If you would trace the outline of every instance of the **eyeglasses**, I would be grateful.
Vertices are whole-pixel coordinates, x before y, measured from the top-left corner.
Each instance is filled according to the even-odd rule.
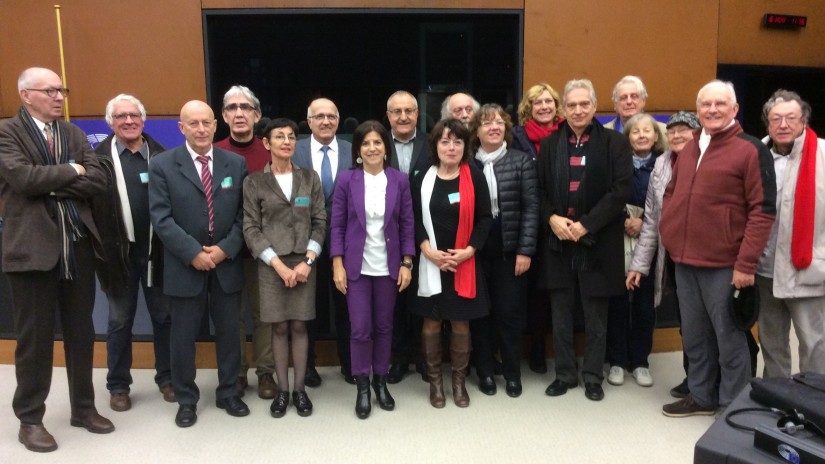
[[[25,90],[32,91],[37,91],[45,93],[48,97],[52,98],[56,98],[57,94],[60,93],[63,97],[67,97],[69,94],[69,88],[54,88],[40,89],[28,88]]]
[[[230,112],[234,112],[240,109],[244,112],[256,111],[256,108],[252,105],[246,103],[236,104],[238,103],[233,103],[225,106],[223,111]]]
[[[290,143],[294,142],[298,139],[293,135],[286,136],[282,134],[278,134],[271,137],[271,139],[283,144],[287,139]]]
[[[311,118],[317,122],[321,122],[325,120],[325,119],[331,121],[329,122],[334,122],[338,120],[338,115],[332,114],[318,114],[310,116],[310,120]]]
[[[579,107],[583,110],[586,111],[590,109],[592,105],[592,101],[586,100],[588,101],[576,102],[570,102],[565,105],[565,107],[568,111],[572,111]]]
[[[404,109],[398,109],[388,110],[387,113],[397,117],[401,116],[403,114],[407,116],[411,116],[417,113],[419,109],[415,108],[408,108]]]
[[[496,120],[488,120],[481,122],[481,126],[486,128],[494,125],[500,127],[505,127],[506,124],[504,120],[498,119]]]
[[[118,121],[124,121],[131,117],[133,121],[134,120],[142,119],[142,115],[139,113],[117,113],[119,114],[114,114],[112,115],[113,119],[117,120]]]
[[[768,118],[769,124],[771,126],[781,126],[783,119],[788,126],[795,124],[801,120],[801,115],[792,114],[790,115],[775,115]]]

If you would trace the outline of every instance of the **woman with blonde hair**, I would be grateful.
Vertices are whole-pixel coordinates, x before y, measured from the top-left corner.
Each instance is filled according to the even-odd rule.
[[[561,100],[558,93],[549,84],[539,83],[528,89],[518,107],[518,120],[520,125],[513,128],[512,133],[513,139],[512,148],[526,153],[536,158],[541,140],[555,131],[564,120],[562,113]]]

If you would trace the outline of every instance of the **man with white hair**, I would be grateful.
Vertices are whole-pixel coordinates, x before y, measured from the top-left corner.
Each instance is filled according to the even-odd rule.
[[[441,111],[441,119],[448,119],[448,118],[461,120],[463,124],[469,128],[469,122],[480,108],[480,104],[469,94],[459,92],[449,96],[443,101]]]
[[[715,414],[717,407],[729,405],[751,378],[750,357],[745,333],[736,327],[730,311],[731,285],[739,290],[753,286],[757,264],[768,240],[775,215],[776,186],[772,159],[767,147],[757,139],[744,133],[735,118],[738,108],[733,84],[715,80],[702,87],[697,96],[697,114],[703,129],[682,150],[674,167],[672,179],[665,192],[660,223],[660,239],[676,265],[675,275],[682,322],[683,347],[689,361],[688,384],[690,394],[677,402],[664,405],[663,414],[672,417]]]
[[[612,95],[612,99],[617,117],[604,125],[605,128],[612,129],[622,133],[625,123],[634,115],[644,112],[648,95],[645,85],[639,77],[631,75],[627,75],[618,81],[614,87]],[[666,130],[665,124],[657,121],[664,134]]]
[[[144,105],[134,96],[121,94],[108,101],[105,111],[105,119],[114,132],[96,147],[95,151],[107,177],[107,190],[93,199],[93,213],[103,241],[103,256],[97,260],[96,271],[101,288],[108,296],[109,310],[106,344],[107,348],[107,388],[110,393],[110,408],[115,411],[125,411],[131,408],[130,394],[132,355],[132,330],[137,309],[138,289],[142,287],[147,308],[152,324],[156,374],[155,381],[166,402],[175,402],[171,378],[169,342],[171,319],[166,298],[163,294],[160,270],[162,246],[151,226],[148,198],[148,166],[153,157],[164,151],[164,147],[143,130],[146,114]]]
[[[791,351],[789,341],[791,320],[799,342],[799,371],[825,374],[825,262],[822,258],[825,254],[825,143],[808,125],[812,107],[795,92],[780,89],[773,94],[763,107],[763,119],[769,135],[762,140],[771,150],[776,174],[777,196],[777,215],[768,244],[759,262],[756,278],[760,293],[759,335],[764,361],[763,378],[775,377],[788,378],[791,374]]]

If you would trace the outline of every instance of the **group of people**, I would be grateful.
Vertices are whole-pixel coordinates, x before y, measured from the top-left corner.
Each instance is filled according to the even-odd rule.
[[[800,341],[800,369],[825,373],[825,144],[808,126],[811,107],[794,92],[778,90],[762,109],[768,135],[762,142],[743,133],[735,118],[738,108],[732,84],[714,80],[698,90],[696,114],[680,110],[663,125],[643,111],[648,95],[640,78],[626,75],[613,89],[617,118],[604,126],[596,118],[596,92],[589,80],[570,80],[560,94],[544,83],[529,88],[518,108],[518,126],[499,104],[481,104],[464,92],[448,96],[431,134],[419,134],[417,98],[406,90],[393,93],[387,102],[388,129],[376,119],[359,124],[350,143],[336,136],[340,115],[333,101],[321,97],[309,103],[306,120],[312,134],[299,142],[297,122],[282,117],[268,121],[260,139],[253,130],[261,118],[261,104],[249,88],[235,85],[224,95],[221,112],[231,135],[213,143],[218,121],[207,103],[190,100],[181,109],[179,127],[186,143],[168,151],[143,130],[147,111],[136,97],[120,94],[107,103],[106,118],[114,133],[92,151],[80,129],[59,119],[67,93],[57,73],[32,67],[19,76],[20,112],[0,125],[0,190],[5,208],[2,265],[11,286],[17,343],[14,411],[21,423],[19,439],[30,451],[53,451],[58,444],[41,423],[50,386],[55,310],[63,327],[73,424],[98,434],[114,431],[114,425],[96,411],[91,380],[95,270],[109,302],[107,387],[113,411],[130,410],[131,339],[139,286],[143,289],[153,328],[157,386],[164,400],[178,403],[177,426],[195,425],[200,394],[195,378],[195,344],[206,313],[213,322],[218,366],[217,407],[236,417],[251,413],[241,398],[248,387],[243,291],[249,296],[258,396],[271,400],[270,415],[283,418],[291,404],[301,417],[314,411],[306,389],[322,384],[314,363],[315,320],[321,310],[334,314],[342,378],[356,387],[355,416],[364,419],[372,414],[372,389],[380,409],[391,411],[396,403],[387,386],[402,381],[413,363],[429,386],[429,402],[435,408],[446,407],[442,364],[449,351],[452,400],[458,408],[470,406],[465,380],[473,365],[481,393],[495,395],[499,373],[508,397],[521,396],[521,339],[529,318],[536,346],[531,349],[530,369],[547,372],[543,329],[550,314],[556,374],[545,394],[559,397],[583,382],[586,398],[603,400],[602,380],[619,386],[628,371],[642,387],[654,384],[648,361],[658,306],[666,293],[677,294],[686,363],[686,382],[671,392],[680,400],[662,408],[669,417],[709,414],[730,403],[752,375],[746,332],[736,327],[729,311],[731,290],[757,286],[761,297],[759,331],[766,376],[790,376],[790,321]],[[579,373],[573,341],[575,308],[584,314],[585,350]]]

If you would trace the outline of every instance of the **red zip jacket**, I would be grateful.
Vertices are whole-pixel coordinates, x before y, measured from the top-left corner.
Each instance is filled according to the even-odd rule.
[[[697,170],[700,153],[698,144],[699,134],[680,153],[674,170],[672,179],[665,192],[660,225],[661,240],[674,262],[700,267],[715,268],[731,267],[746,274],[754,274],[759,258],[767,243],[775,215],[776,185],[772,157],[766,146],[757,139],[744,133],[737,122],[713,136]]]

